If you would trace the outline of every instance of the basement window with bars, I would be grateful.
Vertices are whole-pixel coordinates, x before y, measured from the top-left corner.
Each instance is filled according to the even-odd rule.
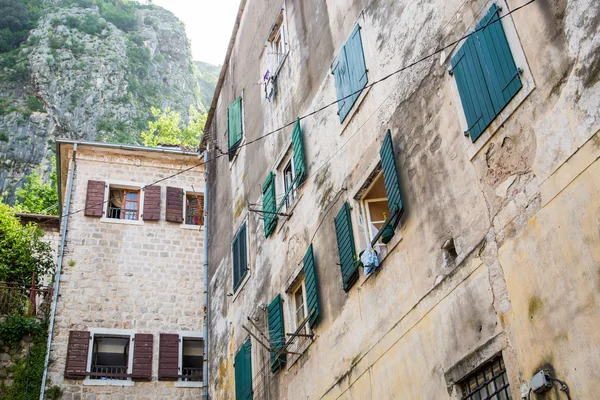
[[[106,216],[111,219],[132,220],[140,220],[140,201],[141,197],[139,189],[133,189],[121,188],[110,186],[109,191],[108,204]]]
[[[462,391],[461,400],[511,400],[511,395],[507,373],[502,356],[500,355],[489,362],[481,366],[473,373],[463,380],[460,384]]]

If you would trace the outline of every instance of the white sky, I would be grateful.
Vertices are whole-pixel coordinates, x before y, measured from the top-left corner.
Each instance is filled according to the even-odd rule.
[[[240,0],[154,0],[154,4],[161,6],[172,12],[185,23],[187,35],[191,42],[192,51],[194,60],[206,62],[220,66],[223,62],[239,6]]]

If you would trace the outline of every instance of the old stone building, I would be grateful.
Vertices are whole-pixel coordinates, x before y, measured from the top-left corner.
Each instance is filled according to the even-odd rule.
[[[521,399],[567,399],[566,387],[549,378],[565,381],[572,399],[595,399],[600,389],[600,150],[600,3],[592,0],[394,0],[288,1],[244,0],[241,5],[207,123],[205,140],[209,148],[209,258],[210,286],[209,387],[213,399]],[[543,369],[552,388],[534,383],[530,394],[531,377]]]
[[[204,227],[204,169],[197,153],[168,148],[150,148],[58,140],[57,145],[57,166],[62,214],[62,229],[66,230],[64,251],[58,255],[61,268],[58,297],[51,319],[53,326],[47,387],[58,386],[63,390],[63,399],[192,399],[201,395],[204,360]]]

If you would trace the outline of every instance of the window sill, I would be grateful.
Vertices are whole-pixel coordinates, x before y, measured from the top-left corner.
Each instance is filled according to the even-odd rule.
[[[187,388],[202,388],[203,386],[203,382],[201,381],[185,382],[187,381],[178,381],[174,382],[174,387]]]
[[[204,226],[200,225],[182,224],[180,226],[181,229],[194,230],[202,231],[204,230]]]
[[[142,220],[128,220],[122,219],[110,218],[102,217],[99,222],[108,223],[118,224],[131,225],[144,225],[144,221]]]
[[[83,385],[86,386],[116,386],[125,387],[134,386],[135,382],[129,379],[127,380],[122,381],[112,380],[105,380],[87,379],[87,378],[83,380]]]

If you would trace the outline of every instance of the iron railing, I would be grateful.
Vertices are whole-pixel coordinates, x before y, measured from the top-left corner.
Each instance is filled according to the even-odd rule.
[[[36,316],[44,318],[48,317],[49,313],[52,296],[52,287],[36,287],[34,278],[31,284],[6,282],[0,282],[0,316],[15,314],[32,316]]]
[[[90,379],[111,380],[127,380],[127,366],[112,366],[96,365],[92,365],[90,371],[92,374],[90,374]],[[96,372],[99,375],[94,375]],[[122,377],[117,375],[123,375]]]
[[[182,368],[182,376],[181,380],[184,381],[202,381],[203,375],[203,368]]]

